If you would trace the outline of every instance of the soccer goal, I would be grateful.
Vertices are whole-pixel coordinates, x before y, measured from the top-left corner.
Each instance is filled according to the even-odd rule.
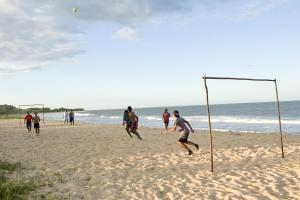
[[[45,119],[44,114],[45,109],[44,108],[44,104],[32,104],[30,105],[19,105],[19,115],[20,125],[22,125],[22,121],[24,117],[23,115],[24,115],[29,111],[32,115],[35,112],[42,113],[42,117],[41,120],[44,124],[45,120],[44,122]]]
[[[214,80],[226,80],[245,81],[249,81],[268,82],[273,82],[275,85],[276,97],[278,117],[279,128],[280,138],[280,142],[282,158],[284,158],[283,140],[282,133],[282,126],[281,119],[280,104],[278,91],[277,80],[275,79],[259,79],[243,78],[223,77],[209,77],[205,76],[203,77],[206,94],[206,105],[208,118],[209,138],[210,144],[211,164],[211,172],[215,171],[214,170],[213,150],[213,141],[212,132],[211,117],[209,101],[209,95],[208,91],[207,80],[211,79]]]

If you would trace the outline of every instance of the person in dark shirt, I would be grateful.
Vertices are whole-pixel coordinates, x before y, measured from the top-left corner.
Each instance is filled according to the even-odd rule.
[[[164,112],[162,117],[165,127],[166,132],[168,129],[169,124],[170,112],[169,114],[168,109],[165,109],[165,112]]]
[[[69,114],[69,119],[70,125],[74,125],[74,119],[75,121],[74,116],[75,115],[72,109],[71,112]]]
[[[129,115],[129,114],[128,110],[126,110],[124,111],[123,120],[123,127],[126,123],[126,127],[125,129],[129,136],[132,138],[132,136],[130,132],[131,122]]]

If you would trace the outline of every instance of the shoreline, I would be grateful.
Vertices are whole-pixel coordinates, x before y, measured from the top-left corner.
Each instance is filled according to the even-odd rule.
[[[246,131],[225,130],[216,129],[212,129],[213,134],[223,133],[234,134],[270,134],[274,135],[279,134],[279,130],[278,132],[268,132],[250,131],[252,130]],[[13,127],[11,126],[20,127],[26,126],[23,124],[19,125],[19,119],[0,119],[0,123],[2,127]],[[104,124],[89,122],[81,120],[77,120],[76,122],[75,120],[75,126],[80,125],[99,126],[99,127],[103,126],[122,127],[123,127],[121,123],[119,125],[117,124]],[[41,121],[40,126],[47,125],[54,125],[54,124],[67,126],[67,124],[64,124],[63,120],[59,121],[60,120],[46,120],[44,125]],[[163,123],[161,127],[162,128],[156,127],[151,127],[143,125],[139,125],[139,128],[156,130],[160,131],[164,131]],[[296,132],[286,132],[282,131],[283,135],[289,135],[300,136],[300,132],[294,133]],[[198,132],[206,132],[208,135],[208,128],[193,128]],[[3,121],[4,123],[5,121],[9,123],[9,125],[3,125]],[[170,129],[173,126],[169,126]],[[13,125],[11,125],[15,123],[17,124]]]

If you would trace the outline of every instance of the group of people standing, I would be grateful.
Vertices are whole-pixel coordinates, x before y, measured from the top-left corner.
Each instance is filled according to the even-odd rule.
[[[166,108],[163,114],[162,119],[165,126],[165,131],[167,132],[171,132],[176,131],[179,127],[180,137],[178,141],[181,146],[185,149],[187,150],[189,155],[193,154],[193,151],[187,146],[189,145],[193,146],[197,149],[199,149],[199,145],[190,141],[188,141],[189,134],[190,132],[194,133],[194,131],[191,125],[188,121],[181,117],[178,110],[174,110],[173,114],[175,119],[174,127],[172,129],[168,129],[171,115],[170,114]],[[125,129],[129,136],[132,138],[131,132],[132,133],[136,135],[137,135],[138,139],[142,140],[142,139],[137,131],[138,127],[138,121],[139,119],[137,115],[132,111],[132,107],[128,105],[128,109],[124,111],[123,122],[123,127],[126,123],[126,127]]]
[[[39,117],[37,112],[34,113],[34,116],[31,115],[29,111],[28,111],[24,119],[24,124],[26,124],[26,127],[28,131],[28,133],[31,133],[32,126],[32,122],[33,123],[36,135],[39,135],[40,133],[40,117]]]
[[[67,110],[65,110],[63,118],[64,118],[64,124],[67,123],[67,125],[70,121],[70,125],[74,125],[75,117],[74,119],[75,115],[73,111],[72,109],[69,113]]]

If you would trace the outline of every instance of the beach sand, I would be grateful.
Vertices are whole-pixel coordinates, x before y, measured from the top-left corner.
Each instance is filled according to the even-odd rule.
[[[27,170],[28,176],[34,176],[49,177],[53,184],[41,188],[38,192],[43,193],[52,193],[57,197],[65,199],[215,199],[300,199],[300,136],[284,134],[286,159],[281,159],[280,138],[278,134],[234,133],[214,133],[215,173],[210,172],[210,159],[208,133],[202,130],[190,135],[190,140],[199,143],[200,148],[195,154],[190,157],[177,143],[180,134],[176,132],[167,134],[161,129],[140,128],[139,131],[144,140],[140,141],[135,137],[130,139],[122,126],[106,125],[78,124],[73,127],[57,122],[48,122],[41,126],[41,135],[37,137],[33,134],[29,137],[24,126],[19,126],[17,120],[0,120],[0,160],[23,163]]]

